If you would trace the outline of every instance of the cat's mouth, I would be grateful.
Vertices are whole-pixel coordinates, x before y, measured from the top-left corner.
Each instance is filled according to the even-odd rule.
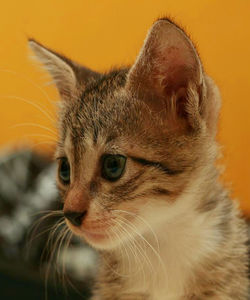
[[[119,216],[121,217],[106,215],[94,215],[86,214],[83,220],[77,221],[77,219],[73,220],[69,218],[69,215],[65,214],[66,218],[66,223],[73,233],[85,239],[87,243],[91,245],[96,248],[103,249],[108,249],[115,248],[120,245],[125,238],[131,238],[132,234],[128,234],[128,229],[133,227],[131,220],[133,217],[132,212],[131,215],[125,217]],[[131,226],[127,228],[126,225]],[[119,221],[119,217],[121,220]]]
[[[114,234],[112,234],[111,225],[106,225],[108,224],[103,223],[97,226],[98,225],[92,226],[86,226],[86,224],[81,224],[81,226],[77,227],[72,225],[71,223],[66,220],[66,223],[73,233],[79,236],[84,238],[90,244],[98,247],[99,246],[104,246],[104,244],[111,244],[111,241],[115,239]]]

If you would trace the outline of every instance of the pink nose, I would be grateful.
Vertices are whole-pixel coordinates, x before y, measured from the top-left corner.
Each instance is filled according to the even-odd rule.
[[[74,225],[78,227],[81,225],[84,218],[87,213],[87,210],[83,212],[76,212],[68,211],[64,212],[64,214],[65,218],[66,218]]]

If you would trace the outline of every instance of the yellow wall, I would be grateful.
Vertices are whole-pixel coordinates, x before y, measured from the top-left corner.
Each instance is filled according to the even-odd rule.
[[[223,106],[221,117],[219,139],[223,145],[224,158],[223,163],[227,166],[225,176],[226,180],[231,183],[236,195],[240,199],[243,208],[250,213],[250,166],[249,162],[250,144],[250,75],[250,0],[148,0],[53,0],[14,0],[10,1],[1,1],[0,18],[0,103],[1,107],[0,114],[1,125],[0,132],[0,144],[5,145],[15,141],[32,140],[36,143],[35,148],[49,150],[52,142],[55,136],[51,131],[29,125],[20,126],[21,123],[34,123],[54,129],[54,124],[41,112],[33,105],[39,105],[54,117],[54,106],[38,86],[42,88],[53,102],[57,97],[54,87],[46,85],[49,81],[49,76],[37,70],[27,58],[27,51],[26,40],[28,36],[34,37],[39,41],[52,48],[56,49],[82,63],[101,71],[111,66],[129,63],[133,61],[141,45],[147,30],[154,19],[165,14],[172,16],[186,28],[197,44],[206,70],[215,79],[221,90],[223,101]],[[29,104],[27,100],[35,104]]]

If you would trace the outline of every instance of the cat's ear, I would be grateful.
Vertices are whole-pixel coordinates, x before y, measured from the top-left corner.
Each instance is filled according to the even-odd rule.
[[[30,47],[34,53],[36,58],[41,62],[52,77],[62,98],[67,99],[76,97],[84,88],[88,82],[99,77],[99,74],[87,68],[81,66],[62,55],[55,52],[42,45],[33,39],[29,39],[28,43]]]
[[[129,71],[126,85],[127,89],[133,93],[136,98],[145,101],[152,111],[159,113],[163,118],[167,118],[170,123],[175,127],[182,126],[186,126],[188,121],[192,127],[202,109],[202,96],[204,85],[203,72],[201,62],[193,44],[184,31],[168,19],[160,19],[154,23],[150,30],[139,55],[135,63]]]

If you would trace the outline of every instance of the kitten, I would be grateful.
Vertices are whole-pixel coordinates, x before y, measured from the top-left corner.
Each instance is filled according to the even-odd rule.
[[[219,173],[215,165],[217,150],[215,138],[217,121],[220,104],[220,96],[214,83],[205,73],[194,45],[184,31],[170,20],[163,18],[154,23],[133,66],[111,71],[105,74],[94,72],[46,48],[33,40],[29,40],[29,45],[51,74],[59,91],[62,100],[59,115],[59,130],[60,136],[56,155],[58,162],[58,186],[64,200],[64,213],[67,225],[77,235],[81,237],[100,252],[100,267],[92,300],[179,300],[184,299],[201,300],[240,300],[247,299],[248,288],[247,267],[246,226],[240,215],[237,204],[232,200],[219,181]]]

